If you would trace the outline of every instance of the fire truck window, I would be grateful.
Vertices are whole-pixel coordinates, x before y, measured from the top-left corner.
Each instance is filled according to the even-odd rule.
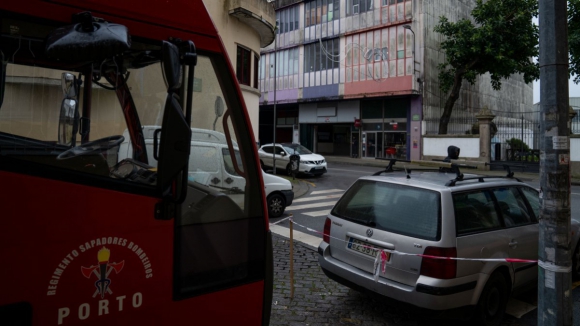
[[[183,298],[218,289],[250,282],[261,277],[262,269],[258,268],[264,259],[263,250],[256,250],[264,247],[263,222],[260,204],[259,169],[247,167],[254,157],[255,144],[249,137],[249,132],[243,124],[244,118],[235,114],[241,112],[240,99],[235,96],[236,92],[231,89],[236,84],[227,85],[226,80],[235,80],[235,76],[217,76],[228,71],[220,71],[222,64],[218,64],[208,57],[200,56],[195,71],[191,150],[188,195],[182,206],[182,215],[176,222],[177,241],[176,254],[176,295]],[[223,98],[223,113],[214,108],[217,97]]]

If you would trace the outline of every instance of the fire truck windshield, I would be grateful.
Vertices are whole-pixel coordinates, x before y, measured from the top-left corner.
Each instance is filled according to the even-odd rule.
[[[149,40],[133,40],[131,48],[121,54],[94,62],[65,62],[47,55],[41,39],[16,37],[2,35],[2,53],[12,54],[5,68],[6,80],[1,86],[4,92],[4,99],[0,111],[0,155],[18,160],[30,161],[59,169],[69,169],[85,174],[153,187],[157,181],[157,165],[162,126],[168,94],[160,43]],[[199,186],[206,186],[231,196],[240,207],[244,205],[243,193],[246,185],[244,164],[237,153],[236,171],[230,174],[223,165],[222,153],[244,150],[237,147],[237,133],[228,108],[228,93],[224,92],[218,76],[218,64],[215,57],[198,54],[193,87],[192,116],[191,127],[203,133],[196,139],[203,143],[192,143],[188,179]],[[183,94],[175,94],[175,98],[180,101]]]

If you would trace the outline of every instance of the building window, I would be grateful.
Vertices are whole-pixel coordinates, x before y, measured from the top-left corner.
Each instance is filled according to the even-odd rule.
[[[306,3],[304,15],[305,15],[305,27],[311,26],[336,20],[340,18],[339,8],[340,8],[340,0],[315,0]]]
[[[277,32],[278,34],[293,31],[299,29],[299,5],[294,6],[280,10],[276,12],[276,19],[279,25]]]
[[[392,23],[411,20],[412,18],[412,9],[413,5],[411,0],[382,0],[381,5],[382,5],[381,16],[381,23]]]
[[[373,9],[373,0],[347,0],[346,3],[346,12],[347,16],[355,15],[361,13],[374,10]]]
[[[251,76],[250,77],[251,65],[251,51],[238,45],[237,50],[237,60],[236,73],[239,83],[245,85],[250,86],[250,82]]]
[[[319,42],[317,42],[304,46],[304,73],[329,69],[339,68],[340,58],[339,44],[340,42],[338,38]]]

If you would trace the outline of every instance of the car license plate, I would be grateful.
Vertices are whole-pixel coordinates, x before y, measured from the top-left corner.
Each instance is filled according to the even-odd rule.
[[[347,247],[352,250],[372,257],[376,257],[378,252],[383,249],[351,237],[349,237],[349,241],[348,242]],[[390,254],[389,252],[385,252],[387,257],[387,261],[391,260],[390,259]]]

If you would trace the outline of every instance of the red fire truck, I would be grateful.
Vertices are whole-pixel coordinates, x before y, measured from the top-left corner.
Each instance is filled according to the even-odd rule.
[[[0,249],[1,260],[0,325],[268,325],[272,291],[272,244],[268,227],[263,184],[250,123],[237,81],[221,40],[201,0],[140,1],[86,0],[25,0],[0,2]],[[213,147],[196,151],[198,167],[190,159],[191,128],[214,130],[226,135],[220,156]],[[239,187],[220,187],[229,179],[203,178],[204,172],[210,173],[216,159],[227,157],[236,170],[230,172],[245,179]],[[145,139],[154,139],[154,145],[145,146]]]

